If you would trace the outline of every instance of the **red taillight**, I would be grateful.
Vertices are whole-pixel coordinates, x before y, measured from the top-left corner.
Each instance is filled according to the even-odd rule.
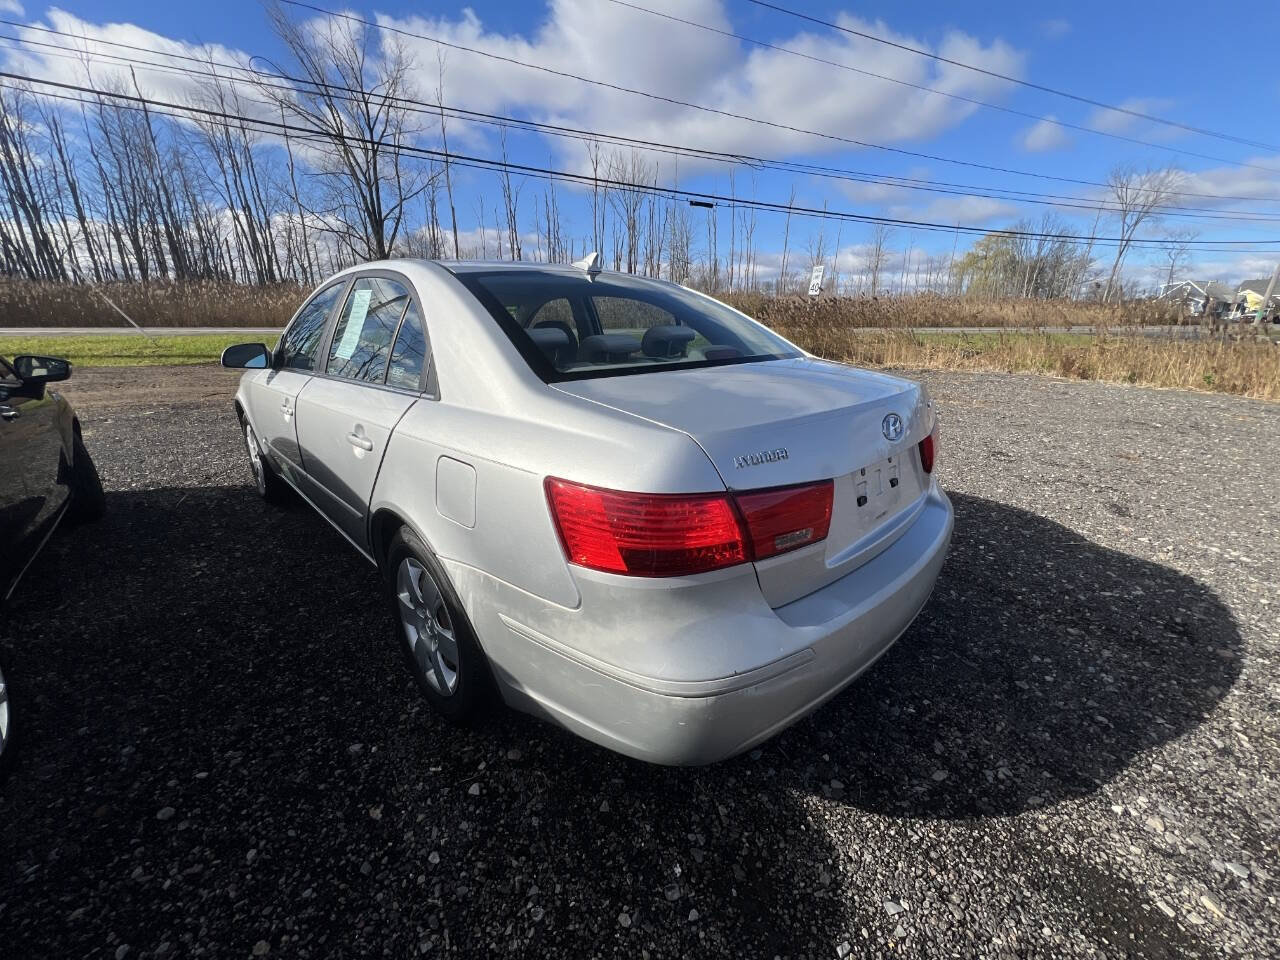
[[[639,494],[606,490],[548,477],[546,485],[550,507],[570,563],[613,573],[659,577],[687,575],[742,563],[748,559],[737,516],[726,494],[686,495]]]
[[[737,494],[735,500],[746,524],[753,559],[760,560],[825,539],[828,534],[831,516],[834,484],[830,479],[819,483]]]
[[[834,482],[828,480],[813,484],[736,494],[725,493],[678,495],[619,492],[548,478],[546,487],[551,513],[570,563],[588,568],[627,575],[662,577],[684,576],[765,558],[823,540],[829,532]]]
[[[927,436],[919,442],[919,448],[922,468],[927,475],[932,472],[934,465],[936,449],[936,429],[935,432]]]

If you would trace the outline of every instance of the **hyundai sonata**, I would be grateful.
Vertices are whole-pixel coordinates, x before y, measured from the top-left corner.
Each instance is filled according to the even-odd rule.
[[[223,365],[246,368],[234,401],[257,489],[269,501],[296,492],[382,571],[398,641],[425,697],[443,714],[461,718],[483,709],[490,693],[622,753],[668,765],[706,763],[735,754],[773,735],[840,691],[891,645],[926,604],[953,530],[951,505],[932,476],[937,450],[936,416],[923,386],[817,359],[724,303],[672,283],[600,271],[595,255],[572,266],[394,260],[350,268],[327,281],[300,307],[276,347],[243,343],[224,352]]]

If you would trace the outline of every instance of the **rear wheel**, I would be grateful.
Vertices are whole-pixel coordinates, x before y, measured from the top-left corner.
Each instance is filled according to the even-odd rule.
[[[408,528],[402,527],[392,539],[384,568],[391,609],[396,622],[397,641],[424,696],[439,713],[456,721],[477,719],[491,700],[492,683],[487,663],[460,602],[435,555]]]
[[[69,471],[70,503],[67,509],[67,517],[73,522],[81,522],[99,519],[106,513],[106,498],[96,467],[83,441],[80,431],[76,429],[73,434],[73,460]]]
[[[246,418],[240,418],[250,467],[256,489],[260,497],[269,503],[281,504],[286,502],[290,492],[285,481],[277,475],[267,460],[264,454],[255,432]]]

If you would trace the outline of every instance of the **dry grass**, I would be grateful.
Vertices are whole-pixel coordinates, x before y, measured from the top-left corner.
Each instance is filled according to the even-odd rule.
[[[255,287],[215,282],[191,282],[117,283],[97,285],[71,285],[0,278],[0,327],[107,327],[119,329],[128,325],[98,293],[104,294],[142,327],[284,327],[306,292],[294,283],[267,287]]]
[[[828,358],[870,367],[1039,373],[1084,380],[1096,380],[1226,393],[1273,401],[1280,400],[1280,346],[1266,339],[1181,341],[1158,337],[1031,333],[966,334],[962,333],[921,334],[908,331],[859,331],[835,327],[823,329],[810,325],[793,330],[782,328],[778,331],[812,352]]]
[[[775,297],[754,293],[720,293],[719,298],[772,327],[837,326],[849,328],[974,327],[1006,327],[1031,328],[1079,326],[1083,325],[1109,327],[1136,325],[1174,324],[1180,321],[1177,308],[1168,304],[1145,301],[1111,304],[1065,300],[986,300],[964,297],[946,297],[930,294],[896,297],[834,297],[813,301],[801,296]]]

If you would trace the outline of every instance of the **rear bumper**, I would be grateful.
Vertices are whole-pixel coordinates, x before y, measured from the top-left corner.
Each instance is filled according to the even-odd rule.
[[[588,739],[622,753],[656,763],[679,765],[707,764],[746,750],[806,715],[844,688],[893,644],[914,619],[928,599],[949,547],[954,515],[946,496],[934,485],[912,527],[875,558],[825,588],[775,610],[749,611],[751,629],[770,633],[782,655],[761,664],[747,664],[709,680],[661,678],[624,670],[570,647],[508,615],[473,616],[506,697],[513,706],[548,718]],[[710,618],[682,638],[689,646],[710,643],[733,648],[742,617],[728,613],[724,618]]]

